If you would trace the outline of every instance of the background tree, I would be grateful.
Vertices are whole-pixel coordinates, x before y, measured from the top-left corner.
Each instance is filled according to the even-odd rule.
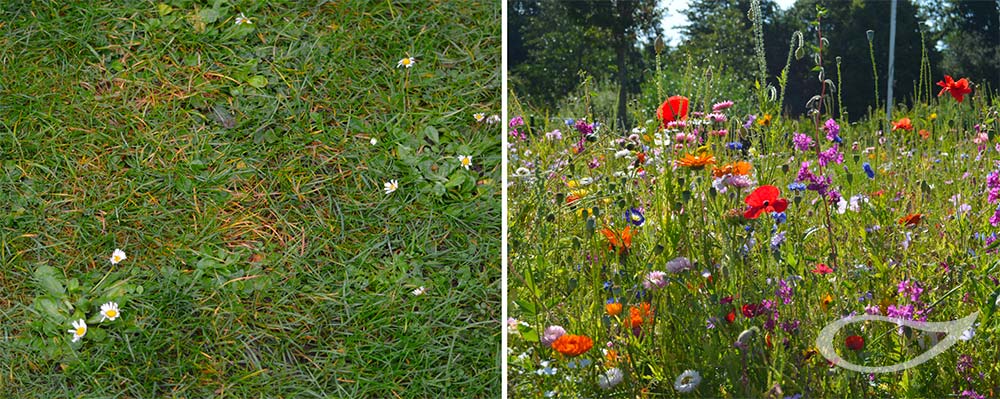
[[[533,107],[553,109],[560,100],[580,84],[580,71],[597,79],[604,79],[611,76],[614,60],[614,55],[609,45],[610,37],[606,31],[581,25],[575,20],[569,18],[567,8],[559,1],[513,0],[508,2],[508,64],[510,85],[521,101],[528,103]]]

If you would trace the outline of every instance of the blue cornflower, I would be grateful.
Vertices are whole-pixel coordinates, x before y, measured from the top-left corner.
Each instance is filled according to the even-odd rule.
[[[645,218],[641,211],[637,208],[631,208],[625,212],[625,217],[626,221],[638,227],[644,224]]]
[[[865,173],[870,179],[874,179],[875,175],[875,171],[874,171],[871,166],[868,162],[864,162],[866,163],[863,163],[863,168]]]
[[[798,182],[793,182],[788,185],[788,189],[791,191],[804,191],[806,190],[806,186],[804,183]]]
[[[731,150],[742,150],[743,146],[742,142],[730,142],[728,143],[727,144],[727,148]]]
[[[569,118],[565,119],[565,124],[568,126],[573,127],[575,123],[575,120],[572,118]]]
[[[786,222],[787,218],[787,216],[785,212],[776,212],[771,214],[777,224],[781,224]]]
[[[605,290],[609,290],[612,289],[613,285],[614,284],[610,281],[606,281],[603,283],[603,287]]]

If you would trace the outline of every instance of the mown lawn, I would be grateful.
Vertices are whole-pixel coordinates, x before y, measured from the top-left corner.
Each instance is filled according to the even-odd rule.
[[[362,1],[300,2],[221,2],[180,0],[163,2],[11,2],[0,6],[0,337],[0,397],[488,397],[499,391],[499,346],[500,128],[473,118],[474,113],[500,114],[500,6],[491,2],[426,1],[402,4]],[[110,300],[120,304],[121,317],[101,322],[99,307]],[[71,321],[87,319],[87,335],[72,343]],[[128,256],[115,266],[108,260],[117,247]],[[400,189],[387,195],[382,185],[395,178]],[[415,57],[413,68],[396,67],[403,57]],[[472,155],[471,168],[462,168],[458,155]],[[236,24],[241,12],[251,23]]]

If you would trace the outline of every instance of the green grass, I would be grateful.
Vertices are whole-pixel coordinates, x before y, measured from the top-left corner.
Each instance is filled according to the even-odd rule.
[[[489,397],[498,393],[500,184],[500,133],[495,125],[476,123],[472,113],[499,114],[500,8],[491,2],[326,2],[305,6],[293,1],[227,4],[181,0],[105,5],[101,2],[13,2],[0,8],[0,248],[0,397]],[[108,299],[120,303],[123,316],[114,322],[92,323],[82,342],[70,344],[70,320],[93,317]],[[108,262],[112,250],[121,247],[129,258],[115,267]],[[399,191],[385,196],[381,185],[392,178],[401,181]],[[396,61],[409,54],[418,60],[413,69],[396,68]],[[473,167],[468,171],[458,166],[456,155],[473,155]],[[242,11],[254,25],[233,24]],[[429,289],[422,297],[410,294],[418,285]]]

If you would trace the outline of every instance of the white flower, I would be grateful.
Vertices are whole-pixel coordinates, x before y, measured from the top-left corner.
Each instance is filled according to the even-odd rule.
[[[370,139],[370,144],[372,145],[376,145],[378,142],[378,140],[374,137]]]
[[[630,155],[631,151],[630,151],[626,149],[623,149],[618,151],[613,155],[618,159],[626,157]]]
[[[118,304],[114,302],[109,302],[102,305],[100,313],[102,316],[102,322],[106,319],[110,321],[114,321],[120,314]]]
[[[464,167],[468,171],[472,163],[472,157],[469,155],[460,155],[457,157],[460,162],[462,167]]]
[[[400,60],[397,64],[397,68],[401,67],[410,68],[414,65],[415,61],[416,60],[412,57],[401,58]]]
[[[484,121],[486,117],[484,113],[475,113],[473,116],[477,122],[482,122]]]
[[[249,19],[241,12],[239,16],[235,18],[235,25],[249,24],[253,25],[253,22]]]
[[[417,296],[423,295],[427,290],[424,286],[420,286],[412,291],[412,295]]]
[[[125,252],[120,249],[115,249],[110,259],[110,262],[115,265],[124,260],[127,259]]]
[[[623,378],[623,372],[618,368],[611,368],[605,372],[605,374],[598,376],[598,383],[601,388],[607,390],[612,388],[622,382]]]
[[[542,368],[536,370],[536,375],[547,375],[551,376],[556,374],[558,369],[550,366],[551,361],[541,361],[540,364]]]
[[[67,331],[73,334],[72,342],[77,342],[85,335],[87,331],[87,327],[86,323],[84,319],[80,319],[73,322],[72,324],[74,328]]]
[[[488,124],[492,124],[499,123],[501,120],[500,116],[495,114],[487,118],[486,121]]]
[[[683,393],[687,393],[693,391],[701,383],[701,376],[697,371],[691,370],[686,370],[676,378],[674,386],[677,391]]]
[[[399,186],[397,180],[394,179],[384,183],[384,190],[386,195],[390,194],[397,190]]]

